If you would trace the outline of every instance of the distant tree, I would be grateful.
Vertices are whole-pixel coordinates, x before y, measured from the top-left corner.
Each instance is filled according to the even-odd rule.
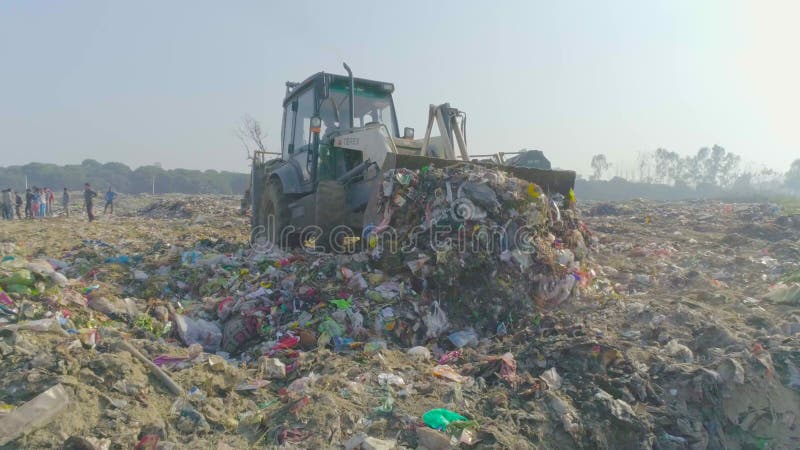
[[[81,166],[91,168],[97,168],[101,166],[101,162],[100,164],[97,160],[91,159],[86,159],[82,161]]]
[[[662,183],[667,184],[671,184],[678,181],[682,174],[681,173],[684,166],[681,163],[681,157],[676,153],[663,148],[658,148],[655,152],[654,156],[656,168],[656,179]]]
[[[676,183],[696,186],[701,185],[723,187],[730,187],[737,179],[739,172],[740,156],[727,151],[719,145],[715,145],[710,148],[706,147],[700,148],[695,155],[681,159],[678,164]]]
[[[651,152],[638,152],[637,159],[638,181],[646,183],[653,183],[658,177],[656,172],[655,176],[652,170],[656,159],[655,154]]]
[[[697,184],[708,183],[708,178],[707,176],[709,163],[708,162],[711,151],[708,147],[702,147],[697,152],[695,156],[687,160],[687,178],[690,183]]]
[[[712,185],[723,187],[727,187],[735,180],[736,174],[736,170],[740,161],[740,156],[728,152],[721,146],[715,145],[706,153],[707,157],[702,162],[702,167],[704,172],[701,177],[703,182]]]
[[[593,170],[593,174],[591,177],[592,180],[597,180],[601,179],[604,172],[609,169],[610,165],[607,161],[606,155],[602,154],[597,154],[592,157],[591,166]]]
[[[800,193],[800,159],[794,160],[785,176],[785,186],[789,189],[796,193]]]
[[[744,192],[749,190],[752,188],[754,175],[752,172],[745,172],[738,175],[735,179],[731,184],[730,187],[733,191]]]

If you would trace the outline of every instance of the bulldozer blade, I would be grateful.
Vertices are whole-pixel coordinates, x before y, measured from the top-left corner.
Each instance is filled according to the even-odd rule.
[[[567,197],[569,190],[574,188],[577,172],[560,170],[549,170],[512,166],[498,165],[494,163],[476,162],[468,162],[460,160],[449,160],[413,155],[390,153],[386,157],[382,170],[386,170],[398,168],[404,168],[412,170],[416,170],[428,165],[436,167],[447,167],[460,164],[470,164],[493,168],[510,174],[518,178],[537,184],[547,193],[559,193]]]
[[[567,197],[570,190],[574,189],[576,177],[576,172],[572,171],[558,170],[550,170],[531,168],[512,166],[497,166],[499,170],[509,173],[516,177],[536,184],[542,188],[545,193],[559,193]]]
[[[499,170],[519,178],[536,184],[541,187],[544,192],[549,194],[558,193],[567,196],[570,190],[574,188],[576,177],[576,171],[549,170],[510,166],[498,165],[494,163],[478,162],[469,162],[461,160],[450,160],[414,155],[409,155],[394,153],[387,153],[382,167],[382,171],[401,168],[412,170],[417,170],[430,165],[440,168],[463,164],[474,165]],[[380,215],[377,211],[377,205],[379,198],[377,191],[382,183],[376,182],[369,200],[364,217],[364,226],[380,223]]]

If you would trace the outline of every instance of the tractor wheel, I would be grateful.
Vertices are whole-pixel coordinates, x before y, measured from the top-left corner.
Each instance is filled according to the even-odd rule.
[[[267,185],[261,200],[260,214],[262,219],[260,223],[264,225],[264,235],[267,241],[275,244],[281,247],[288,243],[288,237],[283,235],[289,224],[290,215],[287,198],[283,193],[281,183],[279,179],[271,179]]]

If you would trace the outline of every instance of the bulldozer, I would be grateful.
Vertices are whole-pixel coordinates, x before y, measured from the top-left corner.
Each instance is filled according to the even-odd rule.
[[[429,106],[427,127],[423,138],[415,139],[413,128],[404,128],[401,137],[393,100],[394,84],[355,77],[345,62],[346,76],[319,72],[298,83],[287,81],[284,101],[280,152],[261,151],[253,155],[251,177],[251,240],[269,242],[285,247],[310,239],[320,242],[334,230],[346,229],[355,235],[378,218],[377,205],[383,172],[390,169],[404,168],[414,170],[427,166],[444,167],[460,164],[491,165],[516,177],[535,183],[548,193],[567,195],[574,185],[576,175],[574,171],[546,170],[502,165],[502,154],[487,161],[471,160],[467,150],[466,114],[447,103]],[[435,124],[440,135],[431,136]]]

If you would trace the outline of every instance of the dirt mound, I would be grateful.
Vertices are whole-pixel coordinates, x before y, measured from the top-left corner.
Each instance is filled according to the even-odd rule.
[[[197,213],[187,200],[165,200],[161,199],[151,203],[144,207],[139,209],[136,214],[143,217],[163,219],[172,218],[191,218]]]

